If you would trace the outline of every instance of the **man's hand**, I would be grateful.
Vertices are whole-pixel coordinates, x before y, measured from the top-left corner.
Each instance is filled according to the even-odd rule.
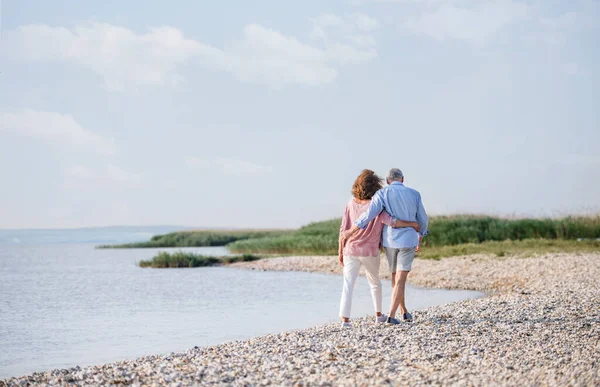
[[[352,238],[356,233],[359,229],[359,227],[355,226],[352,227],[352,228],[341,233],[340,238],[342,245],[345,245],[348,241],[352,239]]]
[[[422,240],[422,236],[419,236],[419,242],[417,246],[416,247],[416,251],[417,253],[420,249],[420,245]]]
[[[402,220],[395,220],[394,228],[400,228],[409,227],[413,228],[418,232],[420,231],[420,227],[418,223],[416,222],[410,222]]]
[[[340,266],[344,267],[343,257],[343,253],[341,252],[339,252],[339,258],[338,256]]]
[[[351,230],[346,230],[348,231],[345,231],[341,234],[340,239],[342,243],[342,245],[345,245],[348,241],[352,235]]]

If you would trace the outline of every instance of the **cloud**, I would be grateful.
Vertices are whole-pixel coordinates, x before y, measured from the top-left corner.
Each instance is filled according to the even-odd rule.
[[[351,38],[354,43],[359,46],[367,46],[365,47],[371,46],[375,46],[376,42],[375,38],[371,35],[355,35],[351,37]]]
[[[553,29],[564,28],[568,28],[573,26],[577,23],[578,13],[573,11],[569,11],[555,17],[540,17],[539,19],[541,24],[546,27]]]
[[[68,177],[76,179],[92,179],[96,177],[96,175],[95,171],[94,171],[88,167],[81,165],[76,165],[69,168],[65,171],[65,173]]]
[[[527,17],[531,9],[528,5],[509,0],[496,0],[492,1],[476,3],[472,5],[444,3],[437,7],[430,8],[422,13],[406,18],[400,25],[406,31],[418,35],[426,36],[438,41],[459,40],[475,45],[483,45],[500,30],[517,21]]]
[[[110,164],[101,169],[95,169],[82,165],[74,165],[66,169],[64,174],[70,182],[77,182],[94,183],[102,185],[109,185],[114,184],[132,186],[137,186],[143,183],[144,178],[141,174],[129,172],[118,166]]]
[[[154,28],[145,33],[138,34],[126,28],[104,23],[93,23],[79,24],[71,29],[43,25],[27,25],[18,27],[15,31],[10,31],[6,34],[7,50],[10,54],[24,60],[45,62],[50,61],[75,63],[92,71],[102,77],[105,87],[110,90],[121,91],[129,87],[136,87],[142,85],[174,85],[180,82],[182,78],[177,72],[177,66],[186,62],[192,57],[212,49],[184,37],[180,30],[170,27]]]
[[[106,167],[105,172],[105,176],[108,180],[116,182],[131,184],[136,185],[142,183],[143,179],[142,174],[132,173],[127,171],[115,165],[110,164]]]
[[[350,19],[353,20],[358,29],[364,31],[371,31],[377,29],[379,26],[379,22],[375,19],[367,15],[357,13],[350,16]]]
[[[578,13],[570,11],[558,16],[552,17],[547,17],[541,16],[537,18],[535,26],[536,30],[530,33],[527,40],[535,44],[542,43],[555,46],[559,46],[566,43],[566,36],[568,31],[573,29],[574,26],[578,17]]]
[[[273,172],[273,168],[269,166],[265,166],[245,161],[233,159],[222,158],[215,161],[221,168],[225,172],[229,174],[235,175],[248,176],[260,176],[268,174]]]
[[[273,172],[275,168],[241,160],[226,158],[219,158],[212,160],[207,160],[194,157],[188,157],[186,163],[189,167],[201,169],[216,169],[227,174],[237,176],[246,176],[255,177],[267,175]]]
[[[537,42],[542,42],[551,45],[563,45],[569,40],[574,38],[572,34],[583,33],[588,34],[586,30],[593,29],[597,29],[600,25],[600,3],[586,1],[582,2],[574,2],[571,6],[576,7],[576,10],[570,10],[558,15],[544,16],[537,17],[537,31],[531,34],[530,40]],[[593,34],[598,32],[590,32]]]
[[[579,71],[579,67],[577,63],[573,62],[568,62],[570,63],[566,63],[562,66],[562,70],[565,74],[575,76],[573,75],[577,75]]]
[[[243,30],[242,37],[221,49],[185,37],[182,31],[173,27],[153,28],[143,33],[138,33],[127,28],[104,23],[91,22],[77,25],[72,28],[56,27],[41,24],[21,26],[7,33],[5,41],[5,53],[12,59],[31,62],[48,62],[73,63],[89,70],[101,77],[105,88],[112,91],[124,91],[145,86],[175,86],[183,80],[181,65],[188,64],[200,65],[213,70],[229,72],[241,81],[266,84],[277,87],[293,84],[315,86],[331,82],[337,77],[339,68],[346,64],[367,61],[375,56],[373,51],[366,51],[351,47],[344,50],[342,59],[338,58],[339,49],[332,51],[301,42],[295,38],[257,24],[247,25]],[[365,15],[351,16],[360,31],[370,31],[377,26],[377,21]]]
[[[243,38],[224,50],[217,61],[213,61],[216,67],[230,72],[241,81],[246,82],[266,84],[273,87],[280,87],[293,84],[316,86],[332,82],[337,76],[340,67],[351,64],[356,64],[368,61],[375,57],[376,53],[372,50],[364,50],[344,44],[336,44],[330,47],[321,48],[300,42],[296,38],[287,36],[277,31],[255,24],[244,27]]]
[[[71,116],[53,112],[36,111],[29,109],[25,109],[17,112],[0,112],[0,133],[3,132],[32,138],[65,148],[72,151],[81,152],[91,152],[104,155],[110,155],[116,153],[116,146],[114,140],[102,136],[85,129]]]
[[[311,18],[312,28],[310,34],[311,39],[316,40],[321,40],[326,46],[336,46],[345,45],[357,51],[357,56],[363,55],[363,60],[367,60],[377,55],[375,49],[364,49],[361,47],[371,47],[376,45],[376,40],[372,33],[380,27],[379,21],[365,14],[355,13],[344,16],[340,16],[329,13],[324,13],[312,19]]]
[[[575,154],[567,154],[559,160],[555,160],[554,164],[561,165],[584,166],[600,166],[600,156],[595,155]]]
[[[465,0],[352,0],[352,4],[358,6],[360,5],[376,3],[381,4],[393,4],[414,5],[427,6],[438,5],[442,3],[452,4],[453,3],[457,3]]]
[[[226,61],[224,66],[226,70],[232,73],[241,81],[255,83],[264,83],[274,87],[292,84],[302,84],[314,86],[331,82],[337,77],[338,72],[335,63],[328,58],[326,51],[300,42],[295,38],[286,36],[276,31],[252,23],[244,29],[243,38],[227,50],[223,56]]]
[[[186,160],[186,165],[189,167],[201,169],[208,169],[214,167],[215,165],[213,161],[202,159],[195,157],[188,157]]]
[[[578,0],[568,4],[569,9],[559,14],[555,14],[555,7],[549,6],[543,2],[533,2],[522,0],[362,0],[352,0],[353,5],[377,4],[383,7],[389,5],[386,10],[401,10],[405,17],[398,22],[403,30],[410,33],[431,38],[440,41],[461,41],[478,46],[483,46],[507,27],[519,22],[524,22],[519,27],[520,37],[530,42],[557,45],[564,45],[570,33],[597,28],[600,24],[600,3],[593,0]]]
[[[163,188],[171,190],[173,190],[177,189],[178,185],[176,181],[172,179],[168,179],[163,181]]]

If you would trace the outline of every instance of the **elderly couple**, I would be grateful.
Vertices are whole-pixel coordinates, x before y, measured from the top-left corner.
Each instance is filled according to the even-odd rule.
[[[428,219],[418,191],[404,186],[404,176],[401,170],[394,168],[389,171],[386,179],[388,186],[382,188],[382,180],[372,170],[363,170],[354,183],[352,189],[353,197],[346,206],[340,229],[339,248],[339,262],[343,266],[344,278],[340,309],[340,314],[342,327],[351,327],[350,317],[353,289],[361,267],[364,266],[369,283],[377,322],[398,325],[401,321],[412,321],[412,316],[406,308],[404,295],[406,279],[422,238],[427,234]],[[384,248],[392,276],[392,298],[388,316],[381,313],[382,295],[382,287],[379,275],[381,244]],[[401,314],[401,319],[394,318],[399,306]]]

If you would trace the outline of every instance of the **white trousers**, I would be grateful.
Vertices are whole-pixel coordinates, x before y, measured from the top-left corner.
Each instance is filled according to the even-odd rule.
[[[357,257],[344,255],[343,259],[344,263],[343,276],[344,274],[342,293],[340,307],[340,317],[350,318],[351,311],[352,297],[355,283],[360,270],[361,266],[365,266],[366,275],[369,282],[373,304],[376,313],[381,312],[382,296],[382,287],[379,275],[380,257]]]

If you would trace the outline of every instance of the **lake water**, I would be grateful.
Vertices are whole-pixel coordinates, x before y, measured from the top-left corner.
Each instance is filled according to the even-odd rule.
[[[109,250],[95,249],[93,244],[56,243],[49,245],[27,245],[20,243],[0,243],[0,379],[44,370],[105,363],[150,354],[185,350],[194,346],[203,346],[336,321],[342,284],[341,277],[321,274],[266,272],[219,267],[188,269],[143,269],[136,266],[137,261],[150,258],[163,249]],[[478,292],[434,290],[407,288],[407,298],[411,310],[481,296]],[[361,277],[357,282],[352,316],[357,317],[372,313],[367,281]],[[223,248],[194,248],[189,250],[212,255],[220,255],[228,252]],[[390,282],[384,280],[384,310],[389,306]]]

